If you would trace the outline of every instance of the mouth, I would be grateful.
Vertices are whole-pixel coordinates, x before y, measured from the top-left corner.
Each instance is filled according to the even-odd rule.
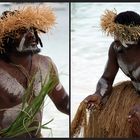
[[[29,46],[24,48],[23,48],[22,52],[29,51],[34,51],[40,49],[36,46],[37,47],[33,46]]]
[[[25,38],[23,37],[18,47],[17,46],[17,51],[20,52],[34,51],[39,50],[39,48],[37,46],[38,43],[37,43],[35,39],[34,39],[27,44],[25,44]]]
[[[27,47],[23,46],[22,49],[18,49],[20,48],[18,46],[17,51],[22,52],[32,51],[41,50],[37,47],[37,43],[31,43],[33,44],[29,44],[31,45]]]
[[[32,47],[37,46],[38,43],[37,43],[35,39],[34,39],[29,43],[30,44],[26,46],[34,46]]]
[[[37,42],[34,41],[30,43],[30,46],[34,46],[33,47],[37,46]]]

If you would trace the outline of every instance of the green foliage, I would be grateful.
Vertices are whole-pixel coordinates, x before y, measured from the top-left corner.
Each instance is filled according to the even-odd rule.
[[[41,125],[39,121],[35,120],[35,116],[37,112],[41,109],[41,107],[43,104],[44,98],[45,98],[47,94],[51,93],[51,92],[58,83],[58,81],[57,77],[52,74],[54,73],[51,73],[47,75],[43,83],[42,82],[42,87],[40,91],[38,96],[37,96],[32,99],[30,98],[31,94],[33,91],[33,85],[35,80],[35,76],[34,75],[28,87],[25,92],[24,96],[23,97],[22,104],[23,102],[22,109],[14,122],[7,128],[2,129],[0,132],[0,136],[3,137],[14,137],[28,133],[34,130],[39,130],[40,128],[51,129],[46,126],[46,125],[52,121],[52,120],[45,124]],[[30,125],[34,122],[35,122],[39,125],[36,126],[35,124],[34,126]]]

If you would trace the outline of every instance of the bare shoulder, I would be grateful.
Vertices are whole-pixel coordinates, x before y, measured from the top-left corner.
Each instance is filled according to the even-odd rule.
[[[112,42],[110,46],[110,49],[112,50],[116,49],[114,48],[117,47],[119,42],[116,40]]]
[[[43,71],[47,71],[48,69],[52,71],[50,72],[56,73],[54,74],[58,75],[58,72],[57,67],[53,61],[49,56],[39,55],[41,54],[37,54],[33,56],[33,62],[35,67],[38,68],[38,67]]]
[[[36,65],[40,65],[44,67],[48,67],[48,65],[54,66],[55,65],[52,59],[48,56],[37,54],[33,56],[33,61],[35,64]]]
[[[115,56],[117,52],[116,53],[116,48],[118,48],[120,44],[120,42],[116,40],[112,42],[109,49],[109,54],[110,56],[114,55]]]
[[[38,60],[36,59],[40,60],[45,61],[50,61],[52,59],[50,57],[45,55],[35,54],[34,56],[33,54],[33,59]]]
[[[36,53],[33,57],[33,60],[37,62],[40,61],[44,63],[47,63],[52,62],[52,59],[48,56],[37,54]]]

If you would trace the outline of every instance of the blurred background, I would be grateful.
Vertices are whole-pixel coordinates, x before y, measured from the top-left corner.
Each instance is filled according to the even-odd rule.
[[[40,35],[43,45],[44,46],[40,54],[46,55],[50,56],[56,65],[58,69],[60,78],[60,80],[68,94],[69,94],[69,4],[67,3],[49,3],[45,2],[37,3],[33,2],[35,3],[0,3],[0,14],[5,10],[9,10],[18,7],[22,5],[48,5],[52,8],[53,8],[56,15],[56,20],[57,24],[55,26],[48,34],[44,34]],[[69,116],[66,115],[58,111],[51,100],[47,97],[45,100],[45,106],[43,114],[43,124],[51,120],[51,119],[55,119],[50,123],[47,126],[52,129],[52,134],[49,129],[46,130],[42,129],[43,138],[44,137],[69,137]]]
[[[95,3],[91,2],[89,3],[72,3],[71,6],[71,56],[71,67],[72,65],[71,72],[71,120],[72,120],[75,114],[80,103],[83,99],[89,95],[94,93],[96,88],[96,85],[99,79],[103,73],[106,63],[108,54],[108,50],[111,43],[112,43],[113,39],[112,37],[107,37],[102,31],[100,25],[100,18],[103,13],[104,15],[104,11],[107,9],[111,10],[116,9],[118,14],[119,13],[125,11],[129,11],[131,10],[136,12],[140,14],[140,3],[113,3]],[[114,84],[120,82],[118,81],[128,80],[128,79],[119,69],[119,71],[115,79]]]

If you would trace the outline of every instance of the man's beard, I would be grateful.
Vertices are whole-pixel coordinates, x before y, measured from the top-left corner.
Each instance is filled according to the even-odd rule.
[[[31,49],[19,51],[16,49],[15,51],[17,55],[30,55],[37,54],[42,50],[37,47],[35,49]]]
[[[37,46],[36,49],[31,49],[19,51],[17,49],[17,55],[25,55],[36,54],[40,52],[41,50],[41,48],[40,50]]]

